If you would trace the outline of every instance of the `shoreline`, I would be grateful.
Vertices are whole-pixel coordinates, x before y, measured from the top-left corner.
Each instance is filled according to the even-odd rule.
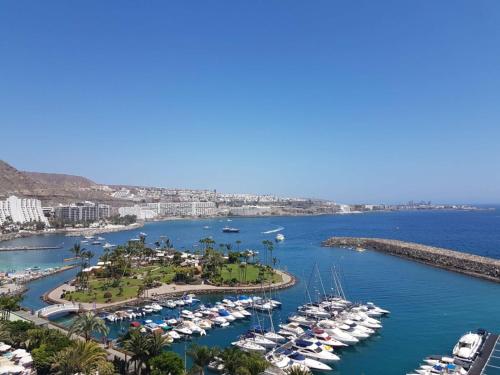
[[[332,237],[322,242],[322,246],[327,247],[357,248],[359,247],[373,250],[442,269],[467,275],[498,283],[500,283],[500,260],[448,249],[430,246],[416,243],[390,239],[354,237]]]
[[[116,232],[127,231],[131,230],[138,229],[144,226],[145,222],[139,222],[124,226],[120,227],[96,228],[76,228],[56,229],[49,231],[31,231],[11,233],[4,234],[0,234],[0,243],[17,239],[22,238],[26,238],[38,236],[43,236],[57,234],[63,234],[69,237],[73,237],[91,235]]]
[[[131,298],[126,300],[107,303],[90,303],[71,301],[61,298],[60,297],[64,290],[69,290],[73,287],[66,283],[62,284],[47,292],[42,296],[42,300],[50,304],[57,304],[72,303],[80,305],[81,309],[86,311],[93,310],[103,310],[120,307],[120,306],[133,304],[138,301],[151,299],[168,296],[178,296],[187,293],[194,293],[198,295],[226,293],[251,292],[260,292],[263,288],[282,289],[291,287],[297,283],[297,278],[292,274],[288,272],[280,270],[276,270],[282,277],[282,281],[277,283],[269,284],[265,285],[264,287],[260,285],[240,286],[231,287],[227,286],[220,287],[209,284],[200,284],[196,285],[184,284],[164,284],[159,287],[153,288],[146,291],[149,296],[142,298]]]
[[[157,218],[138,222],[119,228],[82,228],[56,229],[49,231],[30,231],[0,234],[0,243],[21,238],[27,238],[35,236],[42,236],[54,234],[64,234],[67,236],[83,236],[132,230],[140,228],[149,223],[175,221],[185,220],[187,221],[206,220],[243,219],[247,219],[273,217],[307,217],[330,216],[358,215],[361,214],[386,213],[402,212],[447,211],[453,211],[472,212],[482,210],[490,210],[495,208],[454,209],[442,209],[437,208],[433,209],[392,210],[390,209],[370,211],[357,211],[329,213],[289,213],[273,214],[251,215],[223,215],[192,217],[181,217],[177,216]]]

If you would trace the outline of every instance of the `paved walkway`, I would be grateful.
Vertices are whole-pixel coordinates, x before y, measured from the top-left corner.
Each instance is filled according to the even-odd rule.
[[[164,295],[177,295],[187,293],[215,293],[246,292],[257,292],[262,289],[260,285],[254,286],[220,287],[208,284],[192,285],[163,284],[159,287],[150,289],[145,292],[146,296],[152,297]],[[44,296],[50,302],[60,304],[68,303],[68,301],[60,297],[64,291],[74,291],[76,288],[68,284],[62,284]],[[82,309],[87,310],[103,309],[123,305],[128,305],[135,302],[138,298],[133,298],[127,300],[109,303],[80,303]],[[291,286],[295,283],[295,278],[289,274],[285,272],[277,270],[276,272],[280,274],[282,278],[281,282],[265,285],[266,288],[283,288]]]

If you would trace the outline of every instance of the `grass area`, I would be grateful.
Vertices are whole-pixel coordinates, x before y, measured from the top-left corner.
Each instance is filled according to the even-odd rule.
[[[170,284],[175,276],[176,270],[174,266],[164,266],[155,265],[151,266],[141,267],[132,270],[131,275],[121,279],[119,284],[115,283],[111,279],[99,278],[92,275],[89,281],[90,290],[69,292],[65,296],[66,299],[70,299],[79,302],[95,302],[100,303],[121,301],[137,297],[137,292],[145,277],[149,273],[153,280],[163,283]]]
[[[255,265],[251,264],[247,264],[246,267],[242,267],[238,264],[227,264],[222,267],[221,272],[221,276],[224,283],[229,283],[230,281],[235,279],[239,283],[247,283],[249,284],[257,282],[259,278],[259,267]],[[278,282],[282,281],[282,277],[278,274],[273,271],[269,271],[265,270],[263,277],[265,282]]]
[[[90,286],[90,290],[82,291],[77,291],[66,293],[65,299],[70,299],[79,302],[95,302],[100,303],[121,301],[137,297],[137,293],[140,285],[142,284],[142,280],[130,278],[123,278],[121,281],[119,286],[111,286],[111,281],[104,279],[91,279],[89,282]],[[122,289],[119,289],[121,285]],[[107,293],[110,293],[110,297]]]

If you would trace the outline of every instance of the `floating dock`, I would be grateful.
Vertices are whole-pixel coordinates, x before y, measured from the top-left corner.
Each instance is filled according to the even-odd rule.
[[[371,249],[393,255],[420,262],[429,265],[485,279],[496,282],[500,282],[500,260],[471,254],[452,250],[396,240],[373,238],[343,237],[331,237],[321,244],[326,247],[335,247],[362,248]]]
[[[495,334],[488,334],[486,339],[480,352],[472,364],[468,372],[468,375],[500,375],[500,349],[499,336]]]

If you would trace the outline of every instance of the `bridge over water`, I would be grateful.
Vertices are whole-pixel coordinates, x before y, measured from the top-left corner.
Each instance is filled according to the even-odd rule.
[[[59,304],[47,306],[35,312],[38,317],[48,318],[54,315],[65,313],[76,312],[80,312],[81,308],[80,304],[76,303],[67,303],[63,304]]]

